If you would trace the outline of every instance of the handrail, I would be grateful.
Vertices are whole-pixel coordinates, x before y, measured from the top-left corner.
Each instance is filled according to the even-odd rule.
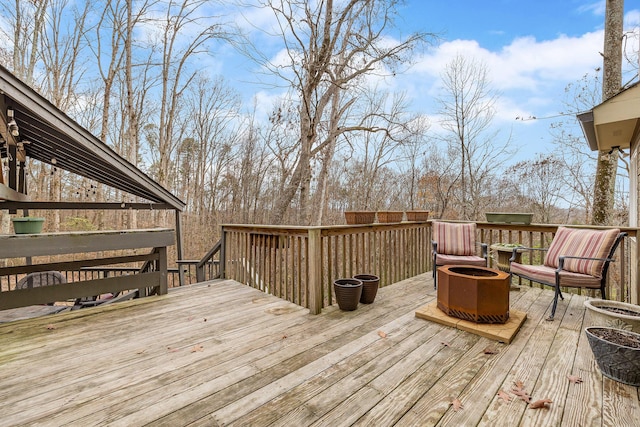
[[[222,245],[222,238],[206,253],[196,265],[196,278],[198,282],[205,281],[205,274],[204,267],[207,263],[212,262],[216,262],[212,259],[215,254],[220,252]],[[219,278],[221,275],[220,271],[218,274],[213,277],[213,279]]]

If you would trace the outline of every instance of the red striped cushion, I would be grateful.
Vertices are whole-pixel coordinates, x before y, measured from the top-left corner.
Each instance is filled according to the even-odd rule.
[[[510,272],[517,275],[524,276],[534,281],[547,284],[551,286],[555,286],[555,268],[542,265],[529,265],[512,262],[510,265]],[[601,278],[574,272],[570,272],[563,270],[560,274],[560,285],[572,287],[599,288]]]
[[[437,249],[438,253],[454,255],[475,255],[476,249],[475,247],[476,243],[476,223],[460,223],[432,222],[433,240],[437,242]]]
[[[558,268],[559,256],[573,256],[595,258],[606,258],[608,255],[620,231],[619,229],[603,230],[579,229],[559,227],[549,248],[545,256],[544,265],[554,268]],[[567,259],[564,264],[564,269],[568,271],[585,274],[596,277],[601,277],[604,261],[589,260]]]

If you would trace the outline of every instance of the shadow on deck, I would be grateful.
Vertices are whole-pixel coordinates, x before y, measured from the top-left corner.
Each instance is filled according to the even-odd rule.
[[[375,302],[345,313],[332,306],[316,317],[300,307],[229,280],[203,283],[177,289],[165,295],[0,325],[0,425],[147,425],[312,425],[513,425],[534,426],[635,425],[640,417],[638,389],[603,378],[595,364],[583,331],[584,297],[569,294],[560,302],[554,323],[543,321],[554,293],[531,288],[511,292],[511,308],[527,312],[528,318],[510,346],[414,317],[415,310],[436,298],[429,273],[380,289]],[[533,399],[551,399],[550,409],[531,409],[510,391],[515,381],[522,381]],[[566,375],[578,375],[584,382],[573,385]],[[464,406],[456,412],[450,403],[457,398]],[[508,402],[497,397],[501,389],[513,399]],[[489,346],[497,354],[484,354]]]

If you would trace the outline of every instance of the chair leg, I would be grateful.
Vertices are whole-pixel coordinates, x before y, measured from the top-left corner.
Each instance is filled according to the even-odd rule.
[[[433,276],[434,288],[435,290],[437,287],[437,276],[436,271],[437,273],[437,267],[434,262],[433,272]]]
[[[550,316],[545,319],[545,320],[549,321],[553,321],[554,319],[555,314],[557,306],[558,300],[559,295],[560,295],[558,286],[557,288],[556,286],[556,292],[555,290],[554,296],[551,313]]]

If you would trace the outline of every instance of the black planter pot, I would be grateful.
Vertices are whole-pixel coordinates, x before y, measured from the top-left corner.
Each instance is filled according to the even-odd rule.
[[[362,294],[360,298],[360,303],[366,304],[370,304],[374,302],[378,290],[379,284],[379,277],[375,275],[365,274],[354,275],[354,279],[362,281],[363,287]]]
[[[640,386],[640,348],[625,346],[608,340],[599,336],[597,332],[602,331],[623,336],[640,342],[640,334],[620,329],[605,327],[592,326],[585,328],[585,332],[597,363],[597,364],[603,375],[619,382],[637,387]]]
[[[348,311],[356,310],[362,294],[363,284],[361,280],[350,278],[343,279],[338,279],[334,281],[334,291],[338,305],[341,310]]]

